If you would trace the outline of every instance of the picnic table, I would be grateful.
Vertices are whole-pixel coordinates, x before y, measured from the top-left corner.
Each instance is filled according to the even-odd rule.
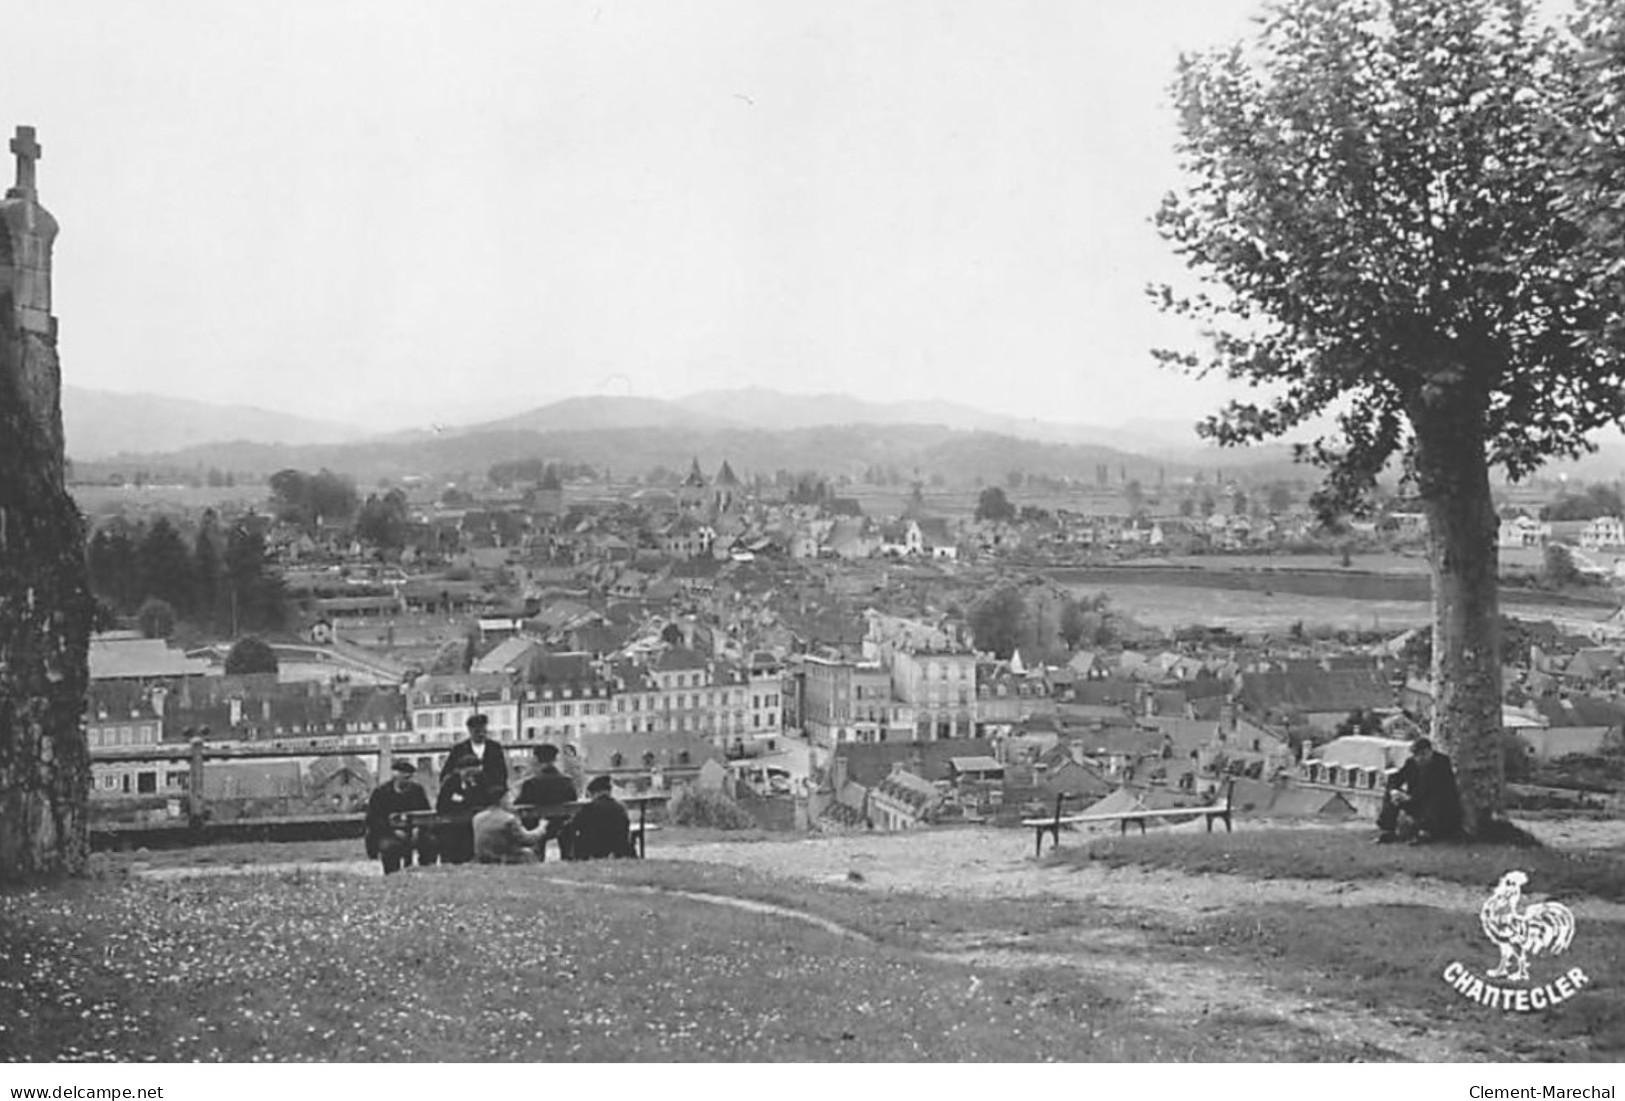
[[[1070,825],[1116,822],[1120,825],[1120,832],[1125,835],[1130,823],[1138,823],[1143,836],[1148,820],[1201,817],[1205,820],[1207,831],[1212,832],[1214,820],[1222,820],[1227,832],[1232,832],[1232,800],[1234,780],[1227,782],[1222,803],[1153,809],[1143,808],[1115,812],[1063,815],[1063,803],[1070,796],[1057,794],[1054,816],[1024,819],[1021,825],[1035,829],[1035,856],[1041,855],[1043,834],[1050,831],[1052,837],[1052,850],[1058,846],[1061,828]]]
[[[415,848],[418,830],[434,831],[444,827],[471,824],[477,810],[446,813],[431,811],[410,811],[393,814],[390,821],[406,832],[408,845]],[[636,837],[639,857],[646,855],[646,834],[658,828],[658,824],[647,822],[647,807],[666,803],[670,797],[665,794],[646,794],[629,796],[616,800],[624,806],[637,809],[637,817],[630,825],[630,833]],[[530,829],[538,822],[551,819],[571,819],[579,809],[588,805],[592,800],[576,800],[544,806],[516,804],[511,808]]]

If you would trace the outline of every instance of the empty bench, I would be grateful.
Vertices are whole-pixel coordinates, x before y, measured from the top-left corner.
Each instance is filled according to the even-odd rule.
[[[1232,799],[1234,783],[1226,784],[1223,802],[1206,805],[1063,815],[1063,804],[1068,797],[1064,794],[1057,795],[1054,815],[1049,817],[1024,819],[1021,825],[1035,829],[1035,856],[1042,854],[1042,837],[1047,831],[1053,836],[1052,849],[1058,847],[1061,828],[1067,826],[1116,822],[1120,825],[1120,832],[1125,835],[1130,823],[1138,824],[1143,835],[1148,820],[1187,818],[1201,818],[1205,820],[1207,831],[1212,832],[1214,820],[1222,820],[1227,832],[1232,832]]]

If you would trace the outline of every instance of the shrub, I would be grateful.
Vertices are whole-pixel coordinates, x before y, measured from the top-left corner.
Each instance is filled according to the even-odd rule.
[[[670,809],[671,822],[680,826],[706,827],[727,830],[739,830],[753,828],[756,824],[753,818],[731,798],[720,792],[690,788],[684,790],[673,802]]]
[[[277,673],[278,663],[275,653],[269,645],[257,637],[249,636],[237,641],[228,653],[225,663],[225,672],[229,675],[264,673]]]

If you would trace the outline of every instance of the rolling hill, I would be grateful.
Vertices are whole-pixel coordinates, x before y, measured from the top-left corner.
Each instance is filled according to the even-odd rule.
[[[872,468],[891,469],[904,479],[939,475],[956,482],[1002,483],[1012,471],[1093,481],[1103,465],[1114,482],[1133,477],[1146,482],[1218,469],[1247,470],[1249,478],[1304,476],[1281,447],[1223,452],[1191,437],[1182,444],[1178,425],[1154,422],[1113,429],[1022,420],[943,402],[878,404],[842,395],[790,395],[760,388],[712,392],[678,400],[606,396],[568,398],[494,421],[368,436],[351,427],[251,409],[163,398],[148,399],[75,390],[68,408],[69,448],[83,478],[113,473],[220,470],[258,478],[287,467],[340,470],[364,484],[411,474],[441,477],[482,473],[497,462],[540,457],[640,475],[658,467],[684,471],[696,455],[709,470],[726,458],[740,474],[806,471],[861,477]]]
[[[97,460],[120,454],[171,452],[198,445],[234,440],[293,445],[332,443],[360,439],[368,433],[358,427],[241,405],[224,405],[151,394],[126,394],[64,386],[62,395],[63,417],[68,454],[76,461]]]

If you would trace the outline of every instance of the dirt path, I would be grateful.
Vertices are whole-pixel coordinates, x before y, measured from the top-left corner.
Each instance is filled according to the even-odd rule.
[[[650,852],[650,859],[722,864],[784,877],[874,891],[991,899],[1060,898],[1108,911],[1204,916],[1262,902],[1330,907],[1409,904],[1477,915],[1485,890],[1412,877],[1342,883],[1323,880],[1271,879],[1097,866],[1050,867],[1034,861],[1027,834],[988,830],[944,830],[894,834],[854,834],[783,843],[705,844]],[[1369,1050],[1373,1057],[1431,1062],[1476,1060],[1484,1057],[1419,1014],[1366,1011],[1350,1004],[1284,992],[1264,971],[1239,969],[1234,962],[1169,958],[1137,924],[1107,920],[1107,928],[1083,929],[1058,946],[1051,935],[1040,947],[1004,930],[940,938],[927,954],[980,967],[1006,969],[1065,968],[1139,991],[1145,1010],[1195,1028],[1214,1015],[1265,1022],[1284,1031],[1306,1029],[1332,1040]],[[1573,908],[1582,918],[1625,922],[1625,905],[1578,899]]]

